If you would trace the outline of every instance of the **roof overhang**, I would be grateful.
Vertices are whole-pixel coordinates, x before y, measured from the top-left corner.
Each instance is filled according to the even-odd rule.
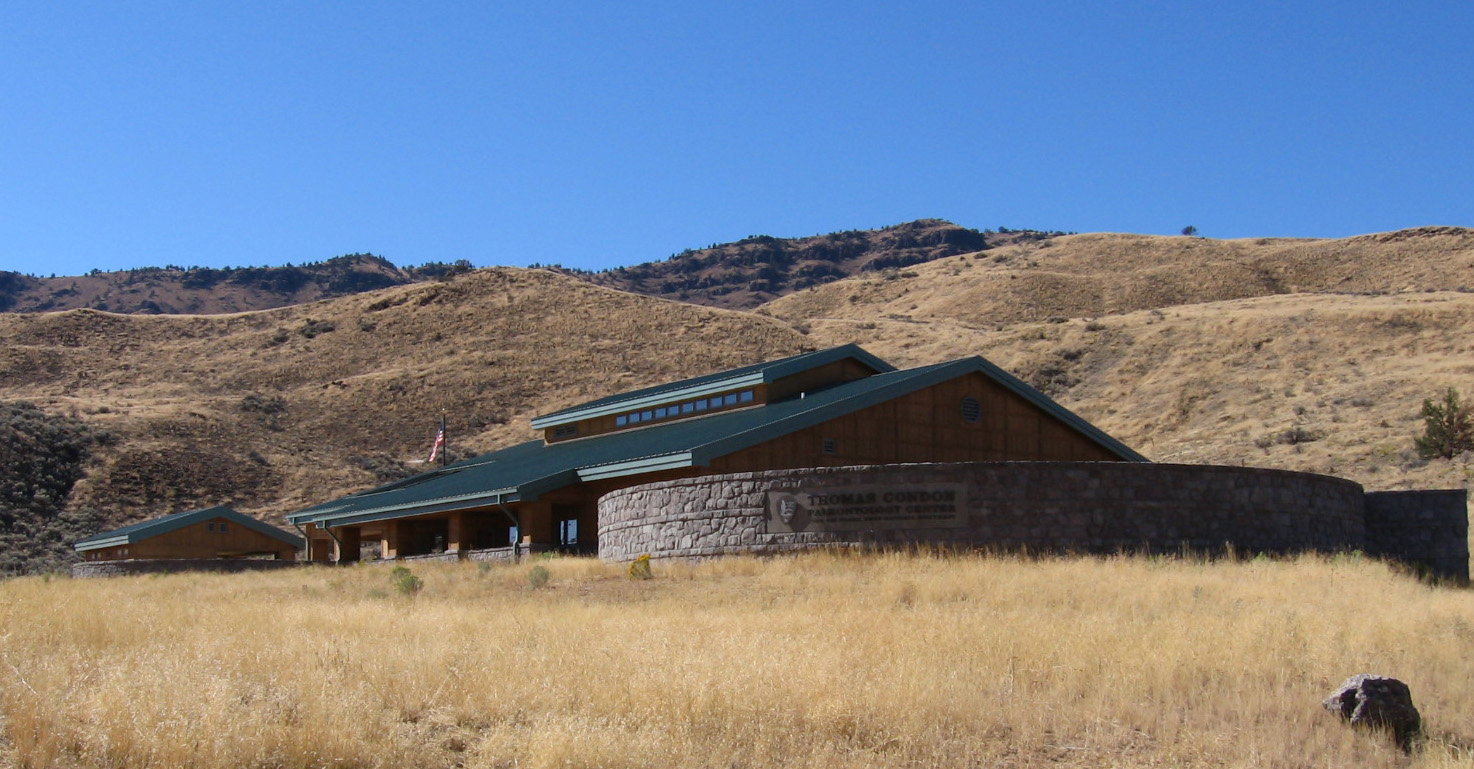
[[[74,544],[74,551],[81,552],[100,549],[130,544],[132,540],[128,535],[97,539],[80,542]]]
[[[654,472],[664,470],[690,467],[694,464],[692,451],[643,458],[621,462],[581,468],[577,471],[579,481],[588,481]]]
[[[507,488],[447,497],[418,502],[347,511],[335,514],[342,506],[323,510],[307,510],[285,516],[293,525],[314,524],[321,526],[351,525],[389,519],[407,517],[486,506],[518,501],[520,497],[516,488]]]

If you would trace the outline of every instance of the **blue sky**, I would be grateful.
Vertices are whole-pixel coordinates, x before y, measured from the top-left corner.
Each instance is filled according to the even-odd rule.
[[[62,274],[168,264],[220,266],[297,263],[368,251],[402,264],[468,259],[479,265],[549,263],[596,268],[660,259],[673,252],[757,234],[799,236],[937,216],[968,226],[1171,234],[1192,223],[1207,237],[1342,236],[1433,224],[1474,226],[1474,4],[1466,2],[916,2],[581,3],[552,1],[532,4],[327,2],[5,3],[0,11],[0,269]]]

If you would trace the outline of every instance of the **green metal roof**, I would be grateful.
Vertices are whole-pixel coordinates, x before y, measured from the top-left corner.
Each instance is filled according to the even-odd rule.
[[[319,522],[342,525],[534,499],[543,493],[585,481],[647,473],[667,469],[709,465],[712,460],[972,372],[983,373],[1126,461],[1149,461],[1026,384],[978,356],[914,369],[877,374],[774,403],[550,444],[535,440],[289,514],[292,523]]]
[[[91,536],[74,543],[74,549],[79,552],[129,544],[157,536],[204,521],[221,518],[282,541],[300,549],[303,545],[302,538],[223,506],[172,514]]]
[[[854,359],[878,373],[896,371],[895,367],[876,357],[854,343],[723,371],[707,375],[605,397],[534,418],[531,425],[535,430],[675,401],[703,396],[766,383],[848,358]]]

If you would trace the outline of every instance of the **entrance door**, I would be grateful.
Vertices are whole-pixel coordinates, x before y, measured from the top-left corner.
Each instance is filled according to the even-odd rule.
[[[581,507],[574,505],[553,505],[553,513],[559,553],[575,554],[585,552],[584,548],[580,544],[580,538],[578,514]]]

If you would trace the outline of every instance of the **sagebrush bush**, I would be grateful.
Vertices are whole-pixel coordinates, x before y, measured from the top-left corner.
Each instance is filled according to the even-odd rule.
[[[401,595],[412,597],[419,594],[424,586],[423,579],[413,574],[409,568],[404,566],[395,566],[391,572],[390,577],[391,582],[397,592]]]
[[[0,574],[37,573],[62,569],[77,559],[70,544],[100,530],[100,519],[95,509],[67,510],[67,502],[75,483],[85,477],[84,465],[92,446],[112,440],[109,434],[94,429],[76,418],[48,413],[28,402],[0,402]]]

